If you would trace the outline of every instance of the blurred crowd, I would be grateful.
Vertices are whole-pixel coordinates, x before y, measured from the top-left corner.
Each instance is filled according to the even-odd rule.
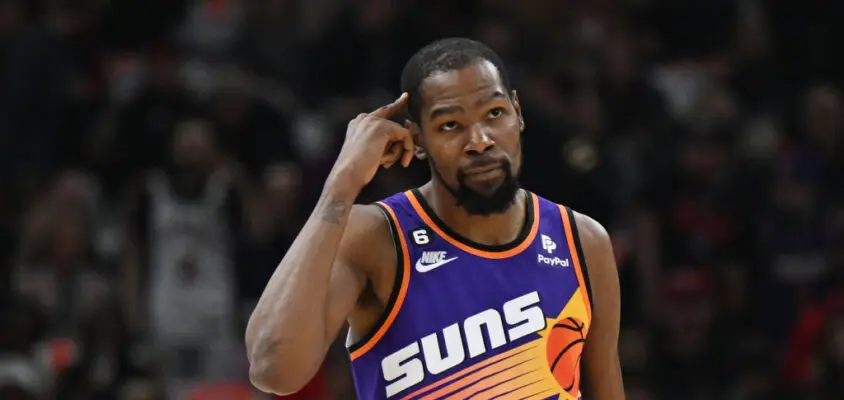
[[[446,36],[468,36],[490,45],[506,62],[526,115],[524,186],[600,220],[612,234],[622,282],[623,306],[620,351],[629,399],[839,399],[844,391],[844,56],[838,47],[844,36],[844,3],[832,1],[734,0],[471,0],[0,0],[0,282],[3,286],[0,314],[0,397],[4,399],[250,399],[242,334],[245,322],[266,281],[308,215],[341,144],[347,120],[396,97],[401,67],[420,46]],[[299,398],[318,400],[355,398],[345,355],[340,340],[318,376]],[[360,198],[364,203],[425,182],[428,167],[419,161],[405,171],[383,171]]]

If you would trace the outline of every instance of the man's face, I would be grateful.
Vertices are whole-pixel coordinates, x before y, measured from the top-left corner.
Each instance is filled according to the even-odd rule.
[[[214,149],[213,142],[209,128],[204,122],[191,121],[180,124],[176,129],[173,141],[173,155],[175,164],[181,168],[193,170],[196,169],[203,169],[211,163],[214,157]]]
[[[501,81],[497,68],[487,60],[460,69],[437,73],[425,79],[420,89],[421,101],[420,124],[415,136],[416,141],[429,161],[435,184],[442,184],[471,215],[487,215],[506,211],[513,202],[519,187],[518,176],[522,163],[521,141],[522,121],[520,106],[515,95],[511,98]]]

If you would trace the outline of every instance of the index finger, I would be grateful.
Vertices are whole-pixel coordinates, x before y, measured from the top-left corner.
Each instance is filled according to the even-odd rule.
[[[389,118],[395,115],[403,109],[407,103],[408,95],[405,91],[400,97],[393,102],[377,109],[370,114],[370,115],[382,118]]]

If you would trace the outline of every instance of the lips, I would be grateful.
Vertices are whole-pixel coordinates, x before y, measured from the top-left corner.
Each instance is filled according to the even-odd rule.
[[[501,168],[502,164],[499,162],[493,162],[491,163],[487,163],[483,165],[474,167],[466,170],[463,172],[467,175],[475,175],[484,173],[492,171]]]

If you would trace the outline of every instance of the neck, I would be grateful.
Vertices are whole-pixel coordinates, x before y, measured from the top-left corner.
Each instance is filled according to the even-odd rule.
[[[484,245],[500,245],[510,243],[517,239],[524,227],[526,218],[527,197],[523,189],[517,192],[512,206],[502,213],[483,216],[471,215],[462,207],[458,206],[455,197],[444,187],[429,182],[418,189],[437,216],[441,220],[453,231],[464,238],[476,243]]]

